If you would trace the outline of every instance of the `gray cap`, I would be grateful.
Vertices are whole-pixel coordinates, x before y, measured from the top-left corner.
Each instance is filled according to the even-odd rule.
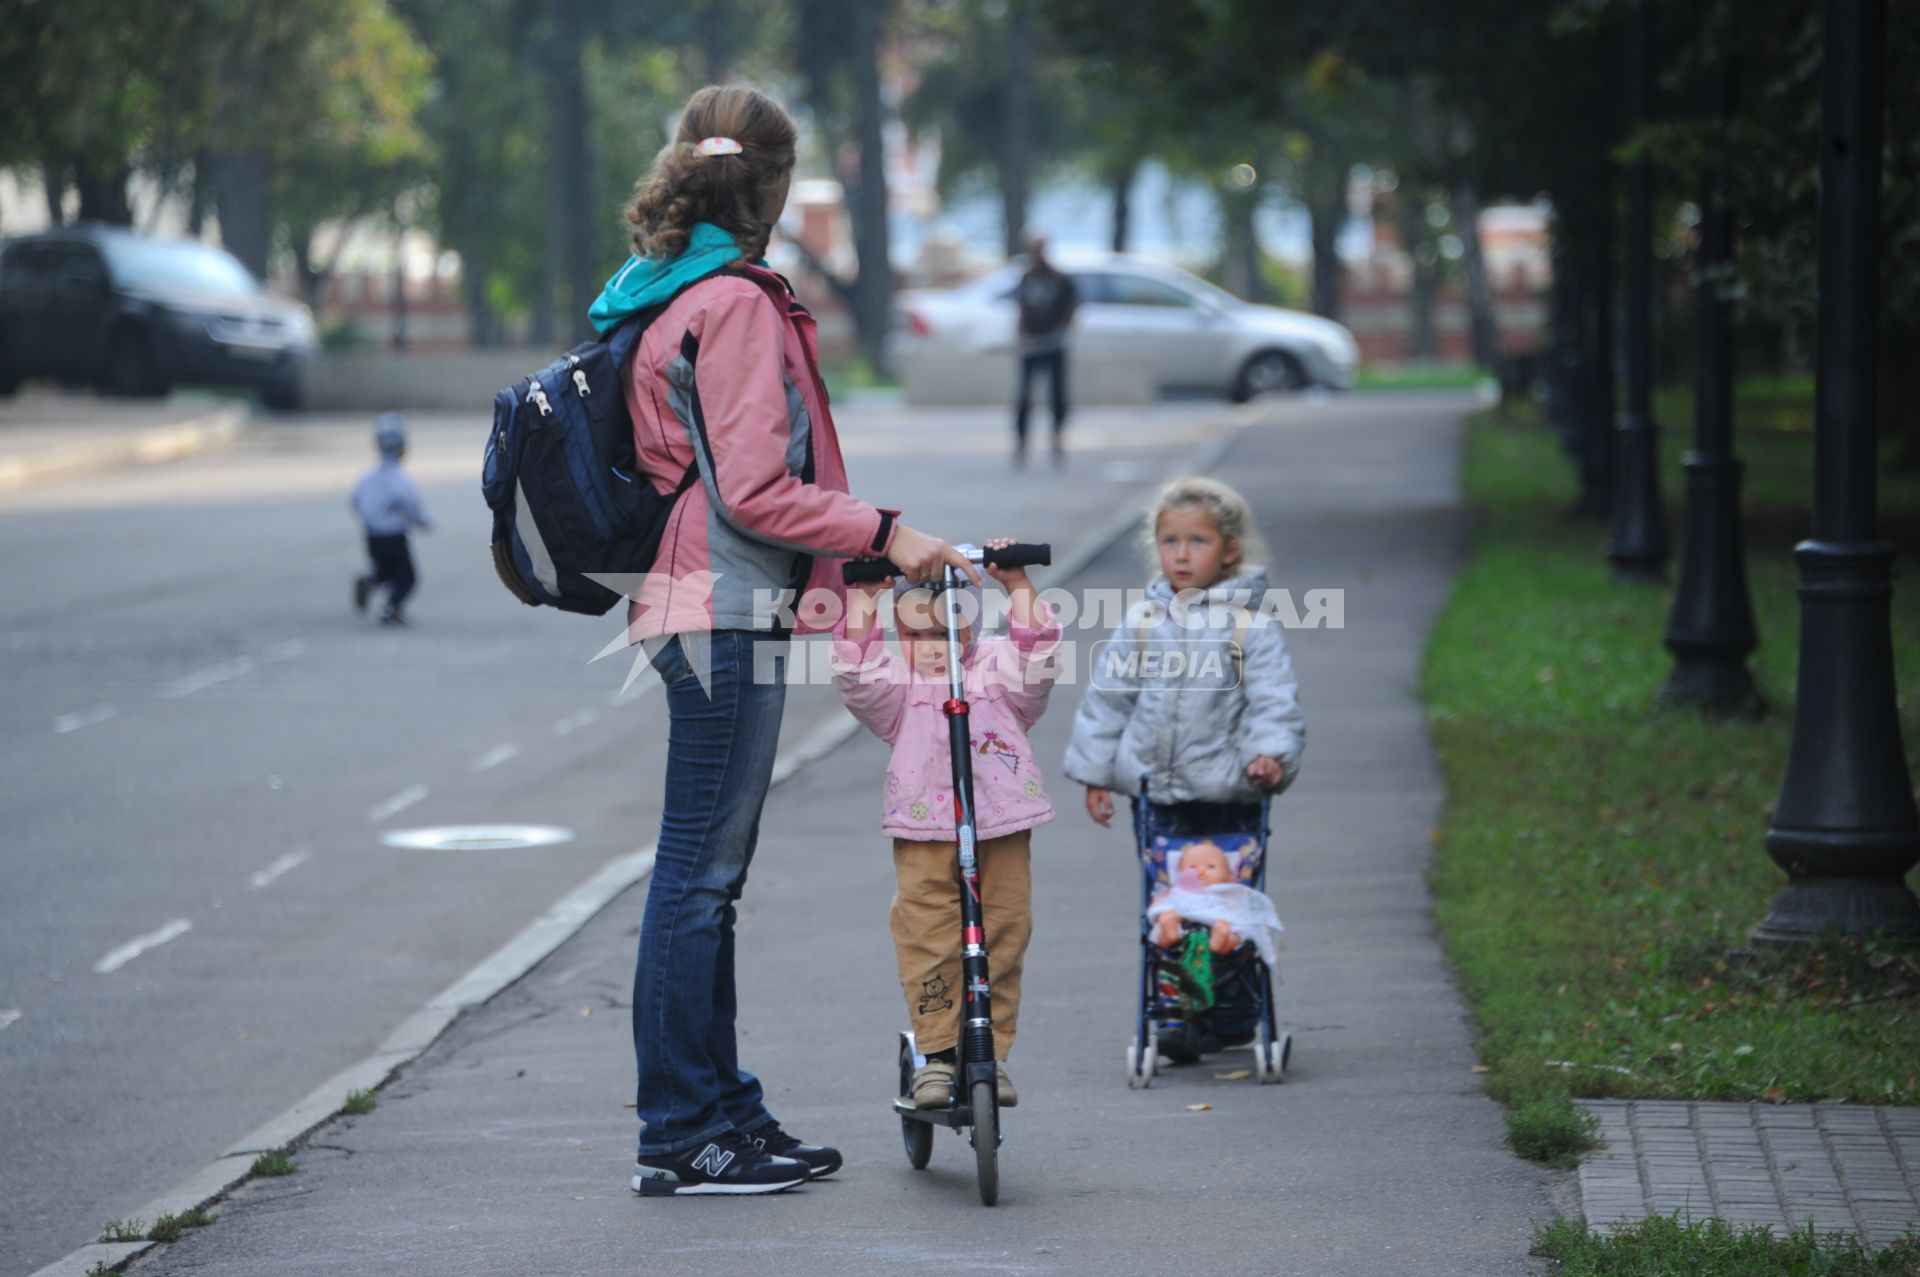
[[[375,441],[381,453],[388,457],[398,457],[406,451],[407,441],[404,417],[397,413],[389,412],[378,415],[375,422]]]

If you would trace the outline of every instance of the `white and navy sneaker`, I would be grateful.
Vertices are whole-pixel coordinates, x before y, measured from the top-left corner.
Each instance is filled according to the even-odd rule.
[[[673,1154],[638,1159],[631,1189],[642,1196],[715,1195],[775,1194],[805,1182],[810,1177],[807,1164],[790,1158],[766,1154],[737,1131],[727,1131],[704,1144]]]
[[[841,1168],[843,1160],[839,1149],[826,1146],[815,1146],[803,1143],[783,1130],[777,1120],[771,1120],[747,1134],[748,1141],[762,1153],[782,1158],[797,1160],[807,1167],[811,1178],[820,1179],[831,1175]]]

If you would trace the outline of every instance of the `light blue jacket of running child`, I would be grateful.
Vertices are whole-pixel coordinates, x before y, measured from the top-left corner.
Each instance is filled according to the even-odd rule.
[[[1170,582],[1158,576],[1095,656],[1095,668],[1077,714],[1064,772],[1079,783],[1136,796],[1144,773],[1153,802],[1257,802],[1263,792],[1248,779],[1245,768],[1262,755],[1279,760],[1285,771],[1282,789],[1297,777],[1307,731],[1280,622],[1259,609],[1268,585],[1264,567],[1252,566],[1204,591],[1186,591],[1186,607],[1177,606]],[[1231,654],[1236,635],[1242,636],[1243,657],[1236,663]]]

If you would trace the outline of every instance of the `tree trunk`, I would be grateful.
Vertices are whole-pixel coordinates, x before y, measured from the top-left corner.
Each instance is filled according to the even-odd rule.
[[[545,48],[547,126],[545,231],[542,275],[533,320],[533,340],[544,348],[563,341],[569,344],[587,333],[585,313],[592,300],[593,278],[591,219],[593,205],[582,43],[575,36],[581,26],[578,0],[561,0]]]
[[[1314,163],[1316,171],[1309,179],[1308,209],[1311,221],[1312,267],[1312,310],[1317,314],[1337,321],[1340,316],[1344,268],[1337,253],[1337,239],[1348,214],[1347,187],[1348,165],[1330,155],[1322,156],[1324,144],[1316,143]]]
[[[1003,106],[1000,172],[1006,256],[1012,257],[1024,252],[1031,163],[1031,119],[1033,108],[1033,61],[1035,32],[1032,17],[1024,0],[1011,0],[1008,30],[1008,70]]]
[[[49,222],[53,227],[64,224],[64,193],[68,178],[68,167],[63,161],[48,159],[41,162],[43,191]]]
[[[474,349],[489,349],[498,344],[497,320],[488,296],[487,269],[479,258],[467,253],[462,259],[462,284],[467,298],[468,320],[468,343]]]
[[[74,165],[74,176],[80,199],[79,218],[84,221],[94,221],[117,226],[131,226],[133,219],[127,192],[130,170],[124,165],[109,171],[98,170],[83,161]]]
[[[394,241],[395,257],[393,273],[394,294],[391,308],[393,320],[391,347],[396,354],[405,354],[409,343],[408,326],[408,305],[406,293],[405,225],[399,218],[396,208]]]
[[[320,290],[328,270],[315,267],[311,244],[311,228],[289,224],[288,229],[289,246],[293,257],[303,299],[311,309],[317,313],[321,305]]]
[[[860,347],[870,367],[879,375],[888,375],[885,345],[893,288],[887,218],[888,200],[883,147],[884,106],[882,101],[879,64],[880,0],[853,0],[850,14],[852,33],[852,67],[857,88],[856,131],[859,155],[857,184],[850,201],[859,269],[853,315]]]
[[[1479,227],[1480,204],[1471,182],[1456,178],[1450,192],[1453,219],[1463,246],[1462,268],[1465,281],[1473,358],[1482,368],[1491,371],[1498,369],[1501,355],[1500,342],[1491,288],[1486,269]]]
[[[188,236],[197,240],[202,234],[206,216],[214,197],[212,180],[215,162],[211,153],[203,148],[196,153],[191,167],[192,175],[188,193],[187,230]]]
[[[1397,192],[1402,247],[1408,258],[1410,271],[1408,333],[1404,356],[1410,360],[1431,360],[1435,355],[1434,308],[1438,269],[1422,202],[1415,197],[1410,183],[1403,180]]]
[[[268,159],[265,151],[257,147],[223,153],[215,157],[213,183],[223,245],[260,279],[267,278],[273,229]]]
[[[707,84],[724,84],[732,78],[733,40],[730,33],[732,14],[731,5],[725,0],[708,0],[701,8],[698,19],[699,41]]]
[[[1247,301],[1260,302],[1264,296],[1260,268],[1260,250],[1254,225],[1254,215],[1260,200],[1258,187],[1246,191],[1223,186],[1217,189],[1223,222],[1225,244],[1223,274],[1226,290]]]
[[[1138,157],[1130,157],[1109,172],[1108,182],[1112,200],[1112,228],[1111,247],[1113,252],[1122,253],[1127,251],[1131,228],[1131,189],[1136,179],[1141,162]]]

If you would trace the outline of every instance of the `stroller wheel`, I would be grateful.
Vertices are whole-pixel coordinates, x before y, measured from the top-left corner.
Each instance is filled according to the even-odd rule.
[[[1289,1059],[1292,1044],[1290,1034],[1282,1034],[1277,1041],[1266,1043],[1259,1053],[1259,1064],[1258,1080],[1262,1084],[1282,1082],[1285,1069]]]
[[[1148,1047],[1143,1052],[1136,1037],[1129,1042],[1126,1055],[1128,1085],[1130,1089],[1145,1089],[1151,1086],[1154,1073],[1153,1039],[1150,1035]]]

